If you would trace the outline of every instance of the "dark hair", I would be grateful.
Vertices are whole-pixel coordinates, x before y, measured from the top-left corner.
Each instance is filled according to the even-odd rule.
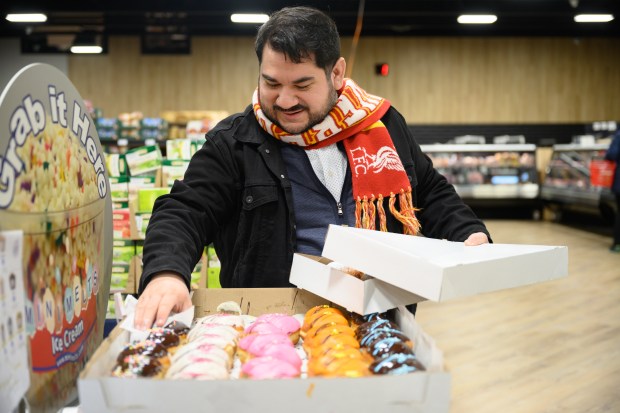
[[[260,27],[255,42],[255,50],[260,64],[262,60],[263,49],[267,43],[275,51],[283,53],[294,63],[299,63],[304,59],[314,57],[316,66],[324,69],[326,73],[330,71],[340,57],[340,39],[335,22],[326,14],[315,8],[301,6],[284,8],[272,14],[269,20]]]

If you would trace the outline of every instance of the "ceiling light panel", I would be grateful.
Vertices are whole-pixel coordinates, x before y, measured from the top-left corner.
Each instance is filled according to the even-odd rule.
[[[466,14],[464,15],[460,15],[456,20],[461,24],[491,24],[497,22],[497,15],[483,14],[485,15],[480,14],[476,15],[472,14]]]
[[[580,23],[605,23],[614,20],[614,16],[611,14],[580,14],[574,16],[574,21]]]
[[[270,17],[266,14],[232,14],[230,18],[232,22],[237,23],[265,23]]]
[[[38,23],[47,21],[47,15],[40,13],[20,13],[16,14],[6,14],[6,20],[16,23]]]

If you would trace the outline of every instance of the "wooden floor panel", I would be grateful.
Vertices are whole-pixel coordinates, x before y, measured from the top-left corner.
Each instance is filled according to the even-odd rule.
[[[422,326],[437,342],[444,355],[446,365],[452,376],[451,413],[615,412],[620,412],[620,254],[609,253],[610,237],[551,222],[486,220],[495,243],[568,245],[569,275],[564,279],[441,303],[424,302],[419,305],[416,317]]]

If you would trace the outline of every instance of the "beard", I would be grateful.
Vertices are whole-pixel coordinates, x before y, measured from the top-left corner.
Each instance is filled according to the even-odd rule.
[[[310,111],[307,106],[299,104],[289,108],[285,109],[275,105],[269,107],[265,106],[261,106],[262,111],[268,119],[283,130],[291,134],[299,134],[311,128],[315,125],[323,121],[337,102],[338,98],[338,94],[330,81],[329,84],[329,91],[324,105],[317,111]],[[303,126],[292,129],[289,127],[284,127],[277,119],[276,113],[279,111],[284,113],[289,112],[294,112],[302,110],[308,112],[308,122]]]

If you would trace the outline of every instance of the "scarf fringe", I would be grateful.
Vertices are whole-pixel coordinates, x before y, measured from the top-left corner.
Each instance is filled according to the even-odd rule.
[[[366,196],[362,199],[358,197],[356,201],[356,209],[355,213],[356,219],[356,227],[367,229],[376,229],[376,219],[377,213],[379,218],[379,229],[387,233],[387,228],[386,215],[383,206],[384,197],[380,194],[377,199],[373,194],[369,200]],[[406,191],[402,189],[398,197],[400,211],[397,210],[396,205],[397,195],[393,193],[390,194],[389,205],[390,213],[403,224],[403,228],[404,234],[411,235],[418,235],[421,226],[415,214],[418,209],[413,206],[411,188]]]

